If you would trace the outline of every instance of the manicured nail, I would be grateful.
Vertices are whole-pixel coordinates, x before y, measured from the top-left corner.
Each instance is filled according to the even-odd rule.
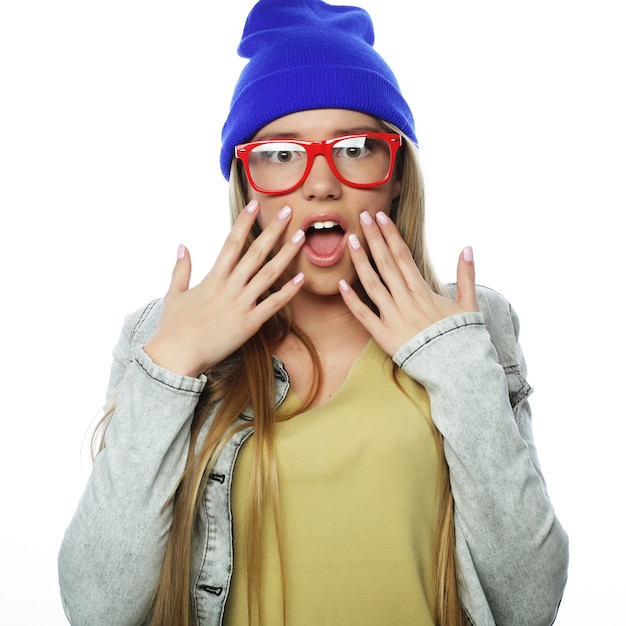
[[[376,213],[376,219],[380,225],[385,225],[390,221],[388,216],[387,216],[384,212],[380,211]]]
[[[177,254],[177,259],[179,260],[183,258],[185,254],[185,246],[182,244],[181,243],[178,247]]]
[[[342,278],[339,282],[339,286],[340,290],[344,292],[348,292],[350,288],[347,282],[343,279]]]
[[[463,249],[462,255],[463,253],[463,258],[465,262],[471,263],[474,261],[473,250],[471,246],[468,246]]]
[[[245,208],[246,212],[251,213],[249,214],[254,214],[258,208],[259,204],[257,200],[253,199],[247,204]]]
[[[348,238],[349,243],[352,248],[356,250],[360,248],[361,246],[360,242],[356,234],[350,234]]]
[[[368,212],[364,211],[360,215],[361,222],[366,225],[369,226],[373,224],[373,221],[371,216]]]
[[[294,234],[291,239],[292,244],[297,244],[301,242],[304,238],[305,234],[303,230],[299,229]]]
[[[291,215],[292,211],[290,207],[288,206],[284,206],[280,211],[277,216],[279,220],[283,221],[285,220]]]
[[[303,282],[304,278],[304,274],[301,272],[297,274],[292,280],[294,284],[299,284]]]

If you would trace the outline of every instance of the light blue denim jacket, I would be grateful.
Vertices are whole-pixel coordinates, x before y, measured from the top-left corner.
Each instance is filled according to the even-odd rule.
[[[455,502],[455,521],[461,601],[474,626],[541,626],[553,624],[566,581],[568,562],[568,538],[557,519],[547,493],[533,441],[525,363],[518,343],[519,319],[503,297],[489,289],[479,288],[480,313],[460,314],[441,321],[411,339],[392,359],[429,392],[433,421],[442,434]],[[114,353],[109,392],[119,389],[115,412],[107,432],[107,446],[98,456],[76,512],[66,532],[59,555],[59,578],[64,609],[72,626],[140,626],[144,622],[162,562],[172,515],[170,506],[163,508],[181,476],[188,452],[191,419],[206,379],[180,376],[154,365],[141,348],[156,329],[162,302],[156,300],[143,309],[128,316]],[[228,441],[213,470],[198,514],[193,549],[193,598],[197,626],[221,625],[232,573],[233,553],[230,495],[234,467],[241,445],[252,432],[252,415],[240,417],[251,425]],[[276,402],[280,404],[288,392],[289,378],[282,364],[275,359]]]

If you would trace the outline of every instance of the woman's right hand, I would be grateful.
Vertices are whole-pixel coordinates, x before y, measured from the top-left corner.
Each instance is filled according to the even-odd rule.
[[[168,292],[164,298],[162,313],[156,333],[144,346],[144,350],[156,364],[175,373],[195,377],[217,364],[236,350],[261,328],[263,323],[292,299],[301,287],[304,276],[300,273],[259,303],[259,298],[279,279],[304,242],[303,232],[299,231],[270,260],[266,261],[291,219],[291,210],[286,206],[254,241],[246,253],[241,256],[245,241],[258,215],[259,205],[254,199],[242,211],[227,238],[214,266],[199,284],[190,289],[191,261],[188,250],[181,245]]]

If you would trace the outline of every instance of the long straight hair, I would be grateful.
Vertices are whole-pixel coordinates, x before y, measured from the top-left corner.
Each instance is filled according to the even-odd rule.
[[[192,421],[190,446],[186,468],[170,503],[173,508],[173,519],[162,567],[154,594],[149,617],[149,626],[191,626],[195,623],[191,581],[193,534],[194,524],[209,475],[227,439],[250,424],[241,424],[240,415],[249,406],[254,414],[253,463],[252,481],[247,507],[246,532],[247,539],[246,570],[249,622],[261,624],[261,526],[266,503],[270,505],[279,546],[279,559],[282,566],[280,522],[278,503],[278,483],[274,450],[275,398],[272,350],[291,332],[304,344],[312,360],[314,372],[313,381],[307,397],[298,411],[306,409],[317,394],[321,378],[321,364],[314,345],[292,320],[287,307],[275,315],[233,355],[207,373],[208,382],[201,396]],[[434,578],[436,619],[439,626],[467,626],[467,620],[459,599],[455,548],[454,505],[441,434],[435,431],[440,460],[439,482],[440,498],[439,524],[435,544]],[[403,147],[399,154],[396,173],[402,180],[401,193],[393,202],[390,214],[407,244],[418,267],[426,281],[435,292],[445,295],[445,290],[439,282],[429,259],[425,242],[425,209],[424,188],[417,150],[410,140],[403,136]],[[237,163],[233,162],[231,170],[230,197],[231,221],[235,220],[247,202],[247,183]],[[199,438],[201,429],[213,412],[215,416],[204,439]],[[259,232],[255,226],[245,246],[246,250]],[[395,126],[380,122],[387,132],[401,132]],[[283,578],[283,621],[285,621],[284,582]],[[102,435],[108,418],[103,421]]]

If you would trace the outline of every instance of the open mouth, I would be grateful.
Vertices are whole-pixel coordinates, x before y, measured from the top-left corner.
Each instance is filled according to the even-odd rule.
[[[339,247],[344,238],[345,232],[341,226],[336,222],[331,220],[325,221],[317,221],[312,223],[306,231],[306,241],[309,248],[318,256],[323,257],[333,254]]]

